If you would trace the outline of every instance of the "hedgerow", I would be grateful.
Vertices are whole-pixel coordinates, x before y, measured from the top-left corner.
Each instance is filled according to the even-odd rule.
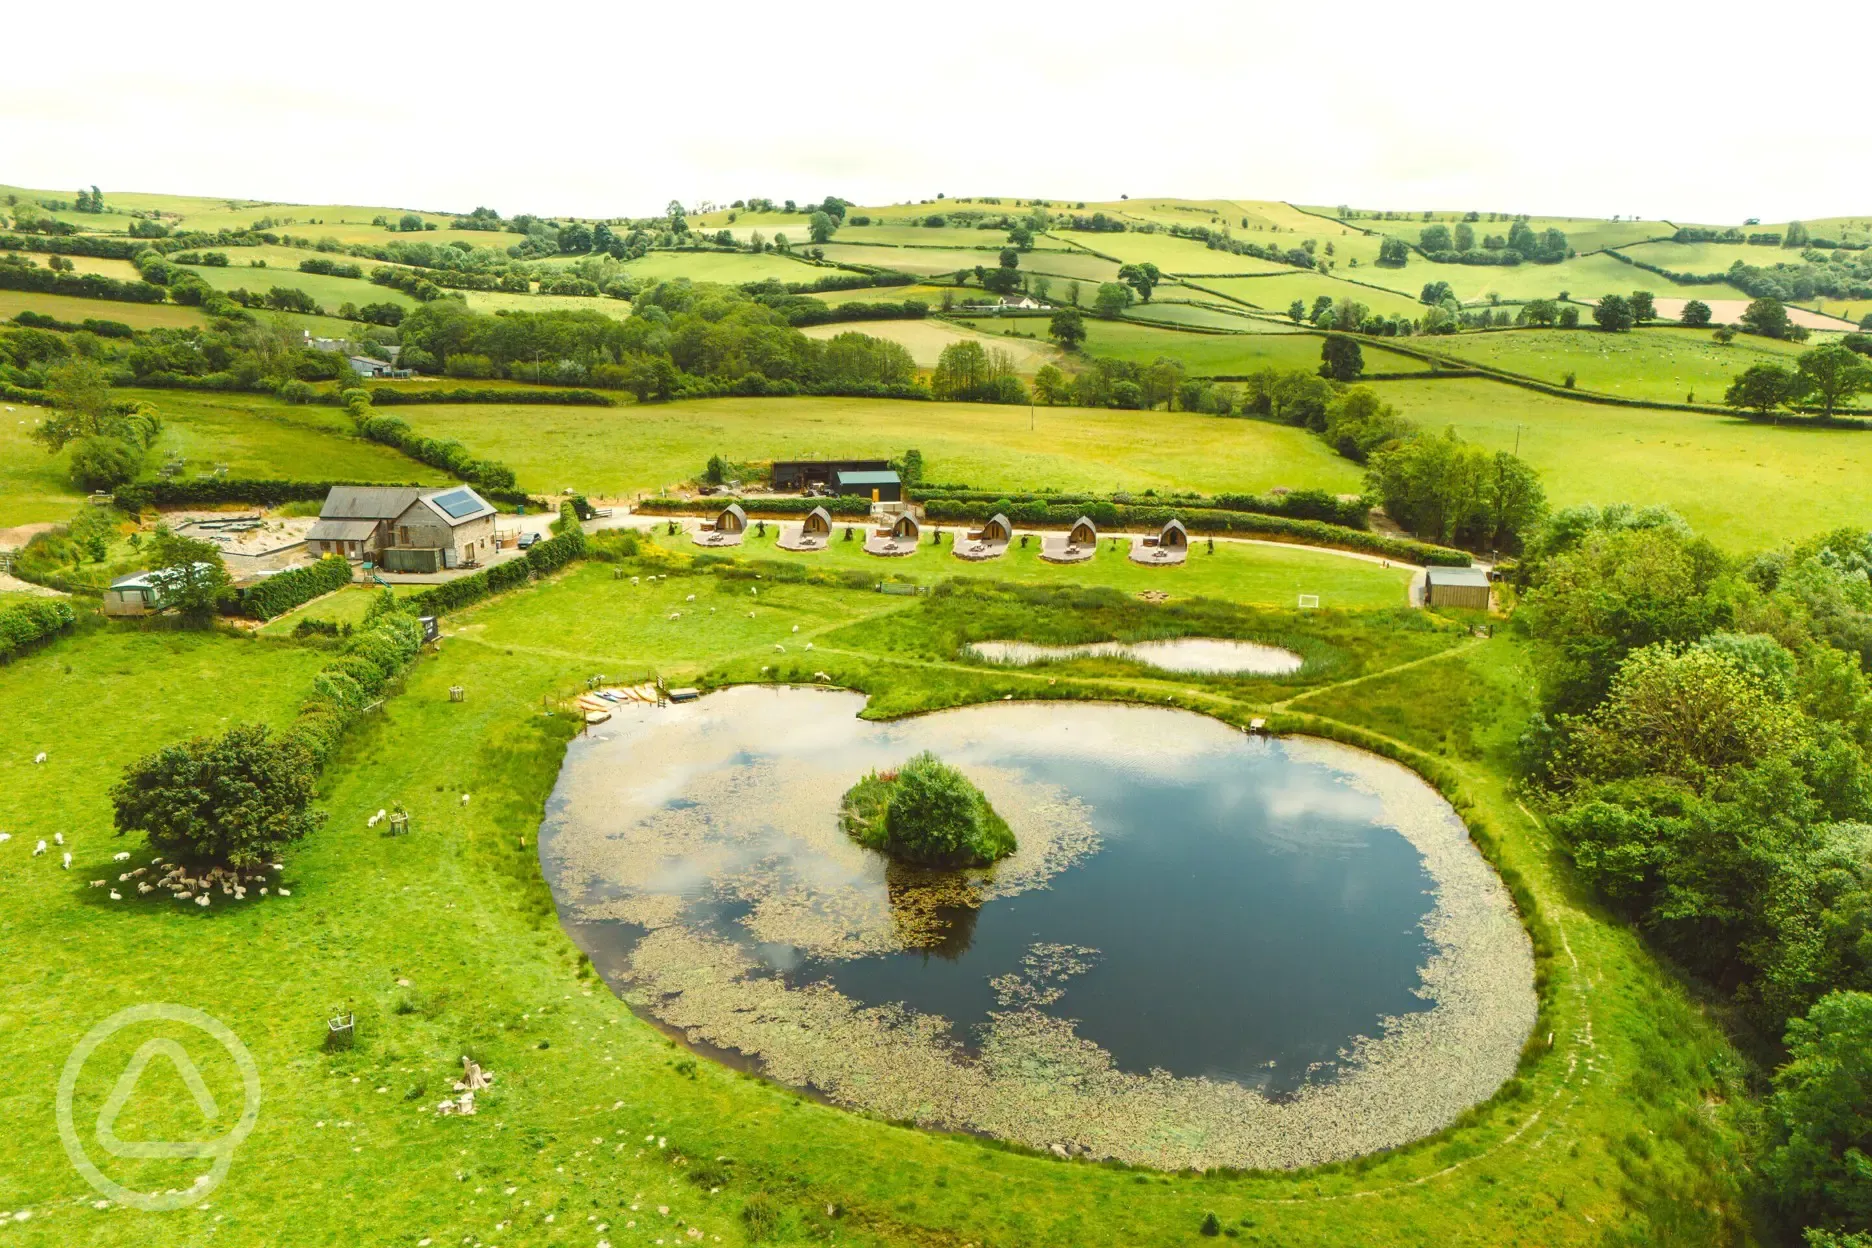
[[[243,613],[252,618],[263,620],[271,619],[315,598],[342,588],[351,582],[352,574],[348,561],[341,555],[326,555],[312,565],[289,570],[261,581],[242,593],[241,602]]]
[[[871,503],[868,498],[853,496],[825,498],[797,498],[791,497],[747,499],[719,496],[698,500],[690,500],[661,497],[645,500],[635,504],[633,510],[639,513],[673,514],[726,508],[730,503],[738,503],[749,516],[804,516],[820,506],[833,516],[863,517],[870,515]]]
[[[77,617],[71,606],[60,600],[45,598],[29,598],[0,609],[0,661],[8,660],[35,644],[73,627]]]

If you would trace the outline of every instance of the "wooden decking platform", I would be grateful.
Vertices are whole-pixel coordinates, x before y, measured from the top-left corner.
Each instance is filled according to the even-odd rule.
[[[952,552],[956,557],[973,562],[981,562],[998,558],[1006,553],[1010,543],[1006,540],[994,541],[972,541],[964,537],[956,539],[952,544]]]
[[[803,534],[803,524],[788,524],[782,526],[775,544],[781,549],[801,553],[824,551],[828,544],[828,535],[814,534],[810,536]]]
[[[1069,544],[1065,534],[1046,534],[1041,539],[1040,556],[1043,560],[1054,563],[1068,564],[1090,561],[1096,552],[1096,542],[1085,544]]]
[[[733,533],[719,532],[712,529],[698,528],[692,535],[693,543],[699,546],[718,548],[734,547],[742,544],[745,534],[739,532]]]
[[[1166,546],[1159,544],[1155,538],[1134,537],[1131,542],[1129,556],[1131,562],[1146,566],[1164,567],[1182,565],[1186,560],[1189,549],[1185,546]]]
[[[900,557],[914,554],[920,545],[918,541],[896,537],[887,532],[881,533],[874,531],[865,538],[864,549],[867,554],[884,557]]]

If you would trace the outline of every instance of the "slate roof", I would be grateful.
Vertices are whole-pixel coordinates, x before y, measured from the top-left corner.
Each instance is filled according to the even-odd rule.
[[[366,519],[349,520],[321,519],[307,531],[307,541],[366,541],[372,538],[377,528],[377,521]]]
[[[415,487],[336,486],[329,493],[320,511],[320,520],[393,520],[409,508],[424,492]]]

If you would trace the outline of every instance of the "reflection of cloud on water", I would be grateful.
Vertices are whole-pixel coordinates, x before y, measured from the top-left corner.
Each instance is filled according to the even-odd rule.
[[[562,868],[557,890],[576,919],[622,918],[649,929],[629,954],[630,996],[694,1038],[759,1057],[770,1076],[880,1115],[1165,1167],[1310,1165],[1401,1144],[1436,1130],[1510,1078],[1534,1016],[1531,950],[1506,893],[1447,804],[1411,772],[1377,757],[1325,742],[1289,738],[1271,746],[1189,713],[1112,705],[992,704],[884,726],[857,721],[855,696],[748,688],[713,695],[692,707],[633,713],[611,741],[579,743],[556,789],[549,859]],[[866,1006],[821,981],[792,985],[770,971],[795,969],[803,958],[839,959],[942,944],[941,910],[1042,887],[1099,844],[1085,805],[1002,760],[1025,755],[1060,757],[1161,783],[1213,783],[1220,795],[1203,814],[1231,824],[1259,805],[1274,836],[1313,846],[1358,843],[1373,820],[1396,829],[1418,851],[1436,902],[1422,928],[1432,947],[1418,990],[1433,1008],[1396,1017],[1342,1054],[1339,1077],[1276,1100],[1235,1082],[1126,1072],[1068,1021],[1041,1012],[1094,958],[1079,946],[1035,946],[1018,973],[996,977],[999,1001],[972,1056],[958,1045],[948,1020],[895,1005]],[[997,867],[928,884],[889,875],[881,859],[853,844],[836,826],[839,797],[861,773],[927,747],[963,767],[1017,831],[1021,848]],[[1256,761],[1276,748],[1295,769],[1257,772]],[[579,891],[598,880],[617,885],[617,897]],[[703,914],[736,916],[723,929]]]

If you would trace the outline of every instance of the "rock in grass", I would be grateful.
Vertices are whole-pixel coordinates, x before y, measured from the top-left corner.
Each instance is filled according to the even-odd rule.
[[[956,769],[924,751],[895,772],[872,772],[845,794],[840,820],[846,832],[863,844],[904,862],[931,867],[955,868],[984,866],[1014,852],[1015,836],[977,787]]]

